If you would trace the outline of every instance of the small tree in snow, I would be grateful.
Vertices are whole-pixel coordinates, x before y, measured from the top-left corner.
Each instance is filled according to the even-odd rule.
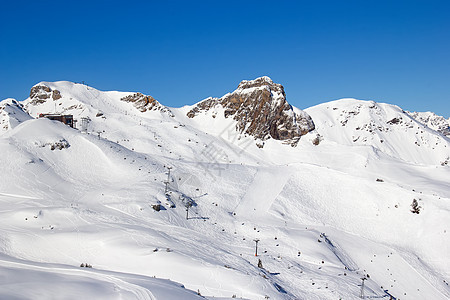
[[[413,199],[413,201],[411,205],[412,208],[411,211],[413,213],[419,214],[420,213],[420,209],[423,207],[419,206],[418,201],[415,199]]]
[[[261,268],[262,270],[263,266],[261,259],[259,259],[258,262],[258,268]]]

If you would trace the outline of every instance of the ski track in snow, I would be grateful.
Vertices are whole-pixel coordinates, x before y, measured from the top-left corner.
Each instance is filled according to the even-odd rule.
[[[355,271],[359,269],[359,268],[356,263],[352,261],[351,257],[335,242],[332,242],[323,232],[322,235],[324,238],[327,245],[330,249],[348,270],[353,271]]]
[[[98,280],[112,283],[119,287],[120,289],[129,291],[135,295],[136,299],[151,300],[157,300],[157,298],[147,289],[131,283],[125,281],[118,276],[109,275],[98,272],[87,270],[68,269],[60,268],[39,266],[17,262],[7,261],[0,259],[0,267],[10,267],[27,269],[60,274],[68,275],[73,276],[80,276]]]
[[[239,203],[235,210],[236,213],[247,218],[263,217],[269,210],[275,200],[286,184],[290,176],[290,171],[283,167],[275,168],[268,168],[260,167],[257,172],[250,186],[245,195]],[[273,178],[277,178],[277,180],[273,180]]]

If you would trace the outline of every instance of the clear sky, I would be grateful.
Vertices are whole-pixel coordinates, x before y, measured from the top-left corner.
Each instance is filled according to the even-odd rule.
[[[9,97],[24,101],[32,86],[41,81],[67,80],[77,82],[83,81],[101,90],[137,91],[151,95],[167,106],[176,107],[197,102],[209,96],[219,97],[234,90],[241,80],[267,75],[276,82],[284,85],[288,102],[302,109],[324,102],[347,97],[397,104],[406,110],[421,111],[429,110],[450,118],[450,1],[375,1],[369,0],[349,1],[181,1],[1,1],[0,19],[0,100]]]

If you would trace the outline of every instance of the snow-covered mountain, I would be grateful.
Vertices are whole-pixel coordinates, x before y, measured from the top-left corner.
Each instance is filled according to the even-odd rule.
[[[450,137],[450,117],[449,119],[445,119],[444,117],[436,115],[435,113],[431,112],[408,112],[409,116],[410,115],[419,122],[422,123],[430,128],[439,132],[448,137]]]
[[[330,141],[341,145],[362,146],[370,146],[376,151],[409,162],[417,164],[429,164],[433,165],[440,164],[446,161],[449,153],[448,144],[448,139],[440,135],[434,130],[421,123],[397,106],[393,105],[352,99],[341,99],[316,106],[306,110],[315,120],[317,130],[321,139]]]
[[[103,115],[103,111],[108,112],[122,111],[126,114],[126,110],[131,108],[132,106],[124,104],[129,102],[136,109],[141,112],[152,111],[161,111],[166,113],[171,111],[163,106],[151,96],[146,96],[140,93],[110,92],[101,92],[87,85],[61,81],[53,83],[49,82],[42,82],[33,86],[30,92],[30,97],[24,101],[26,110],[34,117],[38,117],[40,113],[48,113],[71,114],[78,118],[85,117],[99,117]]]
[[[349,99],[328,102],[302,111],[288,104],[282,87],[263,77],[241,83],[237,90],[220,98],[209,98],[191,106],[169,109],[150,96],[134,92],[103,92],[85,85],[66,82],[42,82],[33,87],[29,98],[22,103],[11,100],[0,101],[2,125],[8,123],[0,137],[0,227],[0,277],[9,279],[0,285],[0,298],[45,299],[61,296],[71,299],[83,297],[102,299],[229,299],[358,299],[362,293],[369,298],[426,299],[449,299],[450,241],[447,228],[450,223],[450,139],[393,105]],[[72,114],[80,131],[46,118],[31,118],[50,113]]]
[[[14,99],[9,98],[0,102],[0,135],[5,132],[15,127],[22,122],[23,122],[32,118],[28,113],[23,110],[23,105]]]
[[[265,140],[272,138],[276,140],[281,140],[292,146],[296,146],[301,136],[306,134],[314,129],[314,124],[309,115],[302,111],[293,107],[287,103],[283,85],[274,83],[269,77],[265,76],[249,81],[245,80],[240,83],[238,87],[234,92],[227,94],[221,98],[209,98],[195,105],[186,115],[190,118],[195,118],[201,113],[206,114],[210,113],[213,118],[226,118],[231,117],[236,123],[235,127],[238,133],[254,137],[258,141],[258,146],[262,148]]]

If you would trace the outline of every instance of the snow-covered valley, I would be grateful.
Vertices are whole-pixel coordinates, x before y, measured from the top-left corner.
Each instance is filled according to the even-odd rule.
[[[221,98],[209,98],[192,106],[169,109],[151,97],[137,93],[103,92],[85,85],[68,82],[40,83],[33,88],[29,98],[22,102],[9,99],[0,102],[0,279],[0,298],[9,299],[169,299],[348,299],[368,298],[395,299],[448,299],[450,295],[450,232],[450,139],[394,105],[351,99],[332,101],[302,111],[287,104],[283,90],[266,76],[252,81],[243,81],[236,91]],[[38,118],[40,114],[73,115],[78,129],[44,118]]]

